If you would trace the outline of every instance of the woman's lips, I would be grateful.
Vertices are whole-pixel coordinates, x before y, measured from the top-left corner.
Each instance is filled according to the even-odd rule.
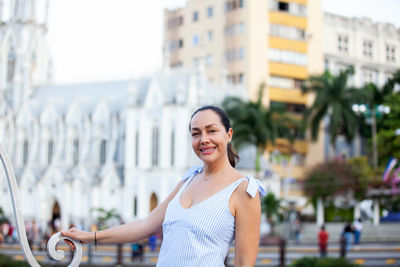
[[[200,148],[200,152],[204,155],[208,155],[212,153],[213,153],[213,152],[215,149],[215,147],[202,147],[204,148]]]

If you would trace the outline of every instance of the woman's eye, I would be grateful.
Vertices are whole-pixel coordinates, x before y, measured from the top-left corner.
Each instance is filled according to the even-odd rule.
[[[200,134],[199,133],[192,133],[192,136],[196,136]]]

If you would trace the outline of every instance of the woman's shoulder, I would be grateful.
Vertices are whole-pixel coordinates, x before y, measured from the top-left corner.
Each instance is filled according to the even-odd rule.
[[[240,183],[237,188],[237,194],[242,197],[247,197],[251,196],[251,198],[255,198],[257,194],[257,192],[259,193],[260,197],[262,197],[266,195],[265,189],[260,180],[255,178],[250,175],[247,175],[242,178],[241,178],[237,181]]]
[[[203,167],[204,166],[193,166],[189,168],[183,175],[181,179],[181,181],[185,181],[189,178],[202,171]]]

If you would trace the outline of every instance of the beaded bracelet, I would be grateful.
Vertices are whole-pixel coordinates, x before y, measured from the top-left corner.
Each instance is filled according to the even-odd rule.
[[[97,248],[97,243],[96,232],[98,231],[95,231],[94,234],[94,244],[96,250]]]

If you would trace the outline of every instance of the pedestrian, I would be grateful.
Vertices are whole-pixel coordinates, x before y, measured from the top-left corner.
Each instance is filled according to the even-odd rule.
[[[347,251],[351,248],[352,238],[354,234],[353,228],[352,228],[350,223],[349,222],[345,224],[342,234],[342,238],[344,238],[345,242],[345,250]]]
[[[323,225],[322,225],[318,234],[318,240],[320,255],[321,258],[325,258],[327,255],[327,248],[329,236],[328,232],[325,230],[325,226]]]
[[[354,236],[354,243],[357,247],[360,244],[361,234],[363,226],[362,222],[360,218],[358,218],[353,222]]]
[[[294,229],[295,239],[296,244],[300,244],[301,238],[301,222],[299,218],[298,217],[295,221],[294,225]]]
[[[63,235],[84,243],[94,242],[95,244],[116,243],[132,243],[163,231],[163,238],[158,259],[157,266],[193,266],[222,267],[231,243],[235,240],[235,265],[246,266],[254,266],[256,261],[260,232],[261,205],[260,197],[266,194],[260,182],[249,175],[244,176],[234,168],[238,157],[231,144],[233,133],[229,119],[226,114],[221,108],[214,106],[204,106],[193,113],[189,125],[193,151],[202,162],[203,166],[190,168],[183,176],[181,180],[169,196],[155,209],[145,219],[103,230],[94,232],[84,232],[73,228],[68,231],[62,232]],[[73,244],[69,242],[73,249]]]

